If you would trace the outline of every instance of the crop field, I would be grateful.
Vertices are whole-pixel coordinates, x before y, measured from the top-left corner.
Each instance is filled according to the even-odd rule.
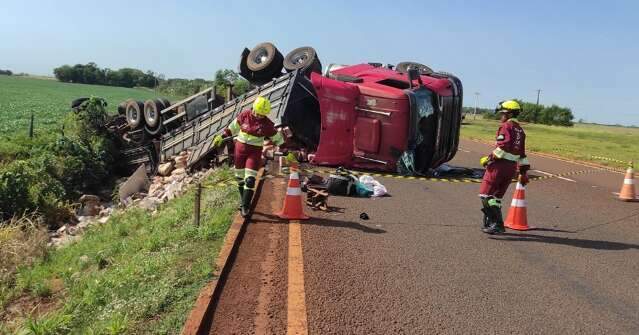
[[[639,162],[639,128],[585,124],[576,124],[572,127],[549,126],[537,124],[521,123],[527,135],[526,146],[528,150],[552,154],[582,161],[586,161],[617,168],[626,168],[629,161]],[[461,137],[469,139],[476,139],[486,141],[494,141],[496,131],[498,127],[498,121],[477,119],[465,121],[461,131]]]
[[[94,85],[62,83],[58,81],[32,78],[0,75],[0,138],[5,141],[7,137],[19,134],[26,134],[28,130],[30,115],[34,114],[35,134],[49,131],[59,125],[64,115],[70,111],[70,104],[72,100],[81,97],[98,96],[106,99],[108,103],[108,110],[112,113],[116,112],[117,104],[129,98],[144,100],[159,96],[150,89],[134,89]],[[165,97],[173,101],[177,99],[174,97]]]

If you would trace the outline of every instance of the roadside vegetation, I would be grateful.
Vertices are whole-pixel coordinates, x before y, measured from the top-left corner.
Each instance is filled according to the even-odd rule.
[[[178,334],[201,288],[212,279],[215,259],[232,219],[237,202],[233,187],[204,188],[202,195],[202,213],[200,227],[193,224],[193,190],[161,206],[155,215],[136,208],[114,214],[106,224],[91,227],[80,240],[60,249],[54,250],[35,248],[31,257],[24,253],[25,260],[5,271],[0,285],[0,334]],[[208,177],[207,184],[232,178],[230,169],[218,169]],[[37,230],[26,230],[33,232],[22,239],[37,239]]]
[[[0,167],[0,220],[7,220],[25,215],[40,215],[49,228],[56,229],[58,224],[66,222],[73,215],[70,203],[84,193],[98,194],[106,192],[110,196],[114,178],[113,171],[117,168],[118,157],[113,140],[104,127],[108,119],[103,100],[92,98],[85,102],[86,108],[69,113],[63,117],[61,122],[65,127],[64,131],[50,133],[35,139],[13,138],[2,147],[3,151]]]
[[[521,122],[527,136],[527,150],[557,155],[568,158],[587,162],[591,162],[612,167],[624,169],[628,166],[628,161],[639,162],[639,150],[636,149],[639,142],[639,128],[624,127],[577,123],[572,127],[551,126]],[[491,142],[495,140],[495,134],[499,124],[497,120],[472,119],[472,116],[467,116],[461,131],[461,137],[469,139],[474,139]]]

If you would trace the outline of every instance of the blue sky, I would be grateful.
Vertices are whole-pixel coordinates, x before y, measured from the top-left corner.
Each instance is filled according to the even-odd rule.
[[[541,104],[554,103],[572,108],[576,118],[594,122],[639,125],[639,99],[637,80],[639,76],[639,2],[635,1],[465,1],[226,1],[121,1],[63,0],[55,1],[3,0],[0,4],[0,69],[50,75],[55,66],[93,61],[102,67],[118,68],[127,66],[164,73],[167,77],[211,78],[217,68],[237,68],[240,51],[263,41],[272,41],[284,54],[296,47],[308,45],[315,47],[324,65],[331,63],[352,64],[373,61],[393,64],[410,59],[458,75],[464,83],[466,106],[474,106],[474,92],[480,92],[479,106],[492,107],[499,100],[514,97],[534,102],[537,89],[541,89]]]

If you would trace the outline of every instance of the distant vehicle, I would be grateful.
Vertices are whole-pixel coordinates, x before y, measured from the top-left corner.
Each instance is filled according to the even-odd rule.
[[[462,85],[460,80],[452,74],[434,71],[422,64],[404,61],[395,66],[372,63],[353,65],[330,65],[323,70],[315,49],[304,47],[293,50],[285,58],[272,43],[262,43],[251,49],[245,49],[241,56],[239,69],[242,76],[257,87],[240,97],[225,100],[211,88],[174,104],[161,100],[144,103],[130,101],[121,106],[128,130],[137,129],[138,137],[147,138],[138,143],[149,146],[149,141],[156,143],[157,162],[168,159],[184,150],[190,150],[188,165],[192,166],[205,157],[216,153],[210,144],[211,138],[221,131],[243,110],[250,107],[253,100],[260,95],[269,98],[273,107],[270,117],[277,126],[289,128],[288,145],[302,150],[310,162],[320,165],[367,169],[405,174],[427,174],[429,170],[451,160],[456,154],[462,117]]]

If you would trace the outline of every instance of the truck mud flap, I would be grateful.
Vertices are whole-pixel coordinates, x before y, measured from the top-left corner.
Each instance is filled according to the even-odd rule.
[[[213,149],[211,143],[213,137],[221,132],[244,110],[251,108],[253,101],[259,96],[267,97],[271,102],[272,110],[269,116],[276,126],[288,126],[292,131],[295,139],[310,147],[317,146],[319,141],[320,123],[319,105],[312,83],[301,73],[295,71],[284,75],[214,109],[203,114],[197,118],[162,136],[160,148],[160,156],[163,161],[175,156],[185,150],[191,151],[186,165],[191,166],[210,153]]]
[[[462,115],[463,91],[463,87],[461,81],[453,75],[446,73],[440,75],[450,81],[453,95],[449,97],[440,97],[440,104],[438,112],[436,137],[435,138],[434,154],[430,165],[433,168],[438,166],[453,159],[456,154],[458,149]]]

